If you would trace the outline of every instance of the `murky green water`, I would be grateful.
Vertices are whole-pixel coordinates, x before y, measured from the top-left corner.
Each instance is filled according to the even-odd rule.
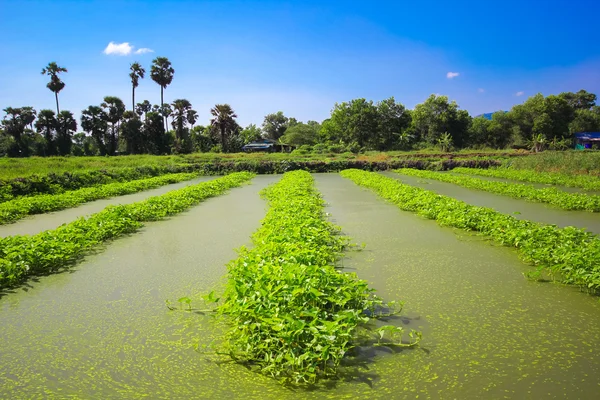
[[[354,268],[361,277],[370,281],[385,299],[404,299],[407,316],[411,317],[408,326],[421,326],[424,338],[421,349],[383,357],[372,365],[371,371],[381,378],[374,383],[375,398],[388,391],[391,398],[401,398],[404,392],[422,393],[421,398],[520,398],[527,399],[552,398],[596,399],[600,390],[600,307],[598,299],[560,285],[529,282],[521,274],[529,268],[520,262],[512,249],[493,246],[479,238],[446,228],[440,228],[435,222],[426,220],[379,200],[373,193],[357,187],[352,182],[334,175],[319,175],[318,180],[320,189],[331,206],[328,210],[337,224],[358,243],[364,242],[367,246],[365,251],[352,254],[346,265]]]
[[[153,196],[157,196],[187,186],[214,179],[214,176],[204,176],[192,180],[166,185],[158,188],[132,194],[89,202],[76,207],[50,213],[34,215],[18,221],[13,224],[4,225],[0,225],[0,237],[19,235],[31,235],[39,233],[45,230],[49,230],[54,229],[63,224],[71,222],[81,217],[96,213],[102,210],[109,205],[124,204],[129,204],[140,201]]]
[[[509,183],[518,184],[525,184],[533,186],[537,188],[555,188],[564,191],[572,193],[581,193],[589,195],[600,195],[600,191],[587,190],[582,188],[548,184],[519,181],[503,178],[491,177],[475,175],[469,175],[454,173],[451,171],[447,172],[456,176],[468,176],[479,179]]]
[[[450,183],[410,176],[397,174],[393,172],[383,172],[382,174],[399,180],[410,185],[423,188],[437,193],[458,199],[472,205],[492,208],[502,213],[510,214],[519,219],[525,219],[547,224],[554,224],[560,227],[573,226],[584,228],[596,234],[600,234],[600,213],[595,213],[584,211],[566,211],[541,203],[537,203],[492,193],[466,188]]]
[[[70,398],[263,399],[365,399],[442,398],[595,398],[600,389],[600,304],[596,299],[560,285],[531,283],[520,274],[527,269],[510,249],[495,247],[469,235],[457,236],[454,231],[402,211],[335,174],[316,175],[318,186],[329,203],[331,216],[357,243],[366,242],[366,251],[350,253],[344,264],[372,283],[386,300],[405,299],[406,318],[399,322],[423,331],[424,337],[421,348],[394,352],[384,348],[361,352],[362,370],[330,388],[311,391],[290,391],[272,380],[230,363],[218,364],[208,355],[193,351],[193,344],[207,344],[222,337],[222,329],[210,316],[167,310],[163,301],[197,293],[205,293],[220,285],[226,274],[225,263],[236,256],[233,249],[247,243],[265,213],[265,203],[257,196],[260,189],[279,177],[258,175],[251,184],[205,202],[186,213],[165,221],[149,224],[139,233],[110,243],[104,251],[89,257],[72,272],[46,277],[0,299],[0,398]]]

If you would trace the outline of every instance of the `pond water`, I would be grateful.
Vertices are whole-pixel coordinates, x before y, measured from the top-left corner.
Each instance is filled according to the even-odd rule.
[[[207,200],[190,211],[164,221],[152,223],[134,235],[114,241],[67,273],[41,278],[0,298],[0,398],[88,398],[309,399],[354,399],[445,398],[597,398],[600,381],[600,304],[597,299],[564,286],[529,282],[521,274],[529,268],[521,263],[512,249],[493,246],[477,237],[466,235],[403,211],[336,174],[315,174],[317,184],[328,204],[329,215],[355,242],[367,244],[364,251],[350,251],[342,263],[349,270],[368,280],[385,300],[406,300],[404,319],[393,321],[424,332],[420,348],[400,351],[385,349],[360,351],[359,361],[365,362],[357,373],[342,381],[310,391],[291,390],[233,363],[216,363],[212,355],[195,351],[194,344],[206,345],[223,337],[223,327],[209,315],[167,310],[164,302],[220,288],[226,276],[226,262],[236,257],[234,248],[247,244],[267,210],[258,190],[280,178],[276,176],[257,176],[250,185],[231,190],[229,194]]]
[[[520,262],[512,249],[494,246],[478,237],[438,225],[381,200],[373,193],[335,175],[319,175],[316,181],[326,200],[333,220],[356,242],[367,244],[364,251],[351,253],[344,266],[355,268],[360,277],[369,281],[386,300],[404,299],[406,315],[410,318],[408,326],[422,327],[423,341],[419,349],[383,357],[370,365],[370,372],[378,376],[374,384],[373,393],[390,393],[390,398],[402,398],[401,393],[409,391],[408,399],[420,393],[422,398],[559,398],[596,399],[600,391],[600,305],[598,299],[562,285],[527,281],[522,274],[530,268]]]
[[[583,188],[575,187],[570,187],[559,185],[546,184],[542,183],[538,183],[519,181],[503,178],[474,175],[461,174],[448,171],[447,173],[457,176],[468,176],[474,178],[492,181],[502,182],[516,184],[524,184],[532,186],[539,189],[548,188],[555,188],[564,191],[572,193],[581,193],[589,195],[600,195],[600,191],[594,190],[587,190]]]
[[[442,182],[431,179],[402,175],[392,172],[382,172],[383,175],[399,180],[409,185],[418,187],[460,200],[472,205],[492,208],[502,213],[510,214],[519,219],[525,219],[546,224],[554,224],[560,227],[573,226],[586,229],[594,234],[600,234],[600,213],[595,213],[584,211],[567,211],[542,203],[538,203],[473,189],[465,188],[452,183]]]
[[[170,191],[217,178],[214,176],[203,176],[191,180],[167,185],[157,188],[132,194],[89,202],[76,207],[49,213],[33,215],[20,220],[12,224],[0,225],[0,237],[19,235],[33,235],[46,230],[54,229],[63,224],[71,222],[81,217],[93,214],[101,211],[109,205],[128,204],[144,200],[150,197],[162,195]]]

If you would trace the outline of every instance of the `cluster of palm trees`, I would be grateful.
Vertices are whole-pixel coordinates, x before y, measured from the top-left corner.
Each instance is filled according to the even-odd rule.
[[[100,105],[92,105],[81,112],[81,127],[88,135],[78,134],[77,138],[87,142],[86,147],[91,154],[113,155],[123,152],[129,154],[149,153],[154,154],[166,154],[171,152],[186,153],[193,151],[194,147],[189,133],[197,122],[198,114],[187,99],[177,99],[170,103],[164,103],[164,91],[172,82],[175,71],[167,57],[158,57],[153,60],[150,70],[150,78],[160,86],[160,105],[152,105],[147,99],[136,104],[135,93],[141,79],[145,79],[146,71],[140,63],[135,62],[130,65],[130,74],[132,89],[131,110],[127,110],[123,100],[114,96],[106,96]],[[4,110],[6,114],[1,124],[3,132],[0,147],[4,146],[4,153],[13,156],[39,155],[43,156],[71,154],[74,135],[77,129],[77,122],[72,113],[66,110],[60,111],[58,94],[67,86],[60,78],[60,74],[69,71],[55,62],[50,62],[42,71],[42,75],[48,75],[50,80],[46,87],[55,94],[56,111],[45,109],[38,113],[31,107],[12,108],[8,107]],[[222,151],[228,151],[231,137],[239,133],[239,126],[235,120],[237,116],[229,104],[219,104],[211,109],[212,120],[207,130],[213,139],[217,138]],[[169,128],[169,118],[171,118],[171,132]],[[7,146],[6,139],[11,141]]]

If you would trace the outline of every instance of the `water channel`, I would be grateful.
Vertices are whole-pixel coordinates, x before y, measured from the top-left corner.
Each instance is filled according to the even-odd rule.
[[[436,180],[398,174],[394,172],[381,172],[386,176],[399,180],[409,185],[418,187],[460,200],[472,205],[492,208],[502,213],[509,214],[519,219],[525,219],[546,224],[554,224],[560,227],[573,226],[586,229],[594,234],[600,234],[600,214],[586,211],[567,211],[542,203],[538,203],[473,189],[465,188],[452,183],[442,182]]]
[[[12,224],[0,225],[0,237],[19,235],[33,235],[46,230],[54,229],[63,224],[71,222],[81,217],[90,215],[101,211],[106,207],[110,205],[123,204],[130,204],[135,202],[142,201],[150,197],[162,195],[170,191],[217,178],[213,176],[202,176],[191,180],[165,185],[161,187],[132,194],[89,202],[76,207],[49,213],[33,215],[17,221]]]
[[[328,204],[327,213],[357,243],[367,245],[363,251],[350,251],[342,264],[370,282],[386,300],[405,300],[404,318],[397,322],[424,332],[421,347],[397,352],[384,348],[360,354],[365,363],[357,374],[327,387],[307,391],[286,389],[274,381],[231,363],[216,363],[210,353],[195,352],[194,345],[208,344],[223,337],[223,328],[209,315],[167,310],[164,300],[204,293],[221,286],[226,274],[226,263],[235,257],[234,248],[248,244],[266,209],[257,192],[279,176],[257,176],[251,184],[233,190],[228,194],[207,200],[186,213],[148,225],[138,233],[112,242],[69,272],[41,278],[0,298],[0,398],[72,398],[299,399],[343,399],[464,398],[560,398],[595,399],[600,389],[600,309],[598,299],[560,285],[527,281],[521,273],[530,268],[520,262],[512,249],[493,246],[479,237],[439,226],[385,202],[372,193],[335,174],[315,174],[317,185]]]

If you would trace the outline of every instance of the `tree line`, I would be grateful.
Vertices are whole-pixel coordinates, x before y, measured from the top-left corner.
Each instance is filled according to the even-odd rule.
[[[41,72],[50,78],[47,87],[55,96],[56,112],[47,108],[38,112],[31,107],[4,108],[5,116],[0,124],[0,155],[13,157],[67,155],[163,154],[201,152],[239,152],[244,144],[263,138],[267,138],[297,147],[300,151],[335,152],[375,150],[382,151],[422,149],[435,147],[444,151],[465,148],[489,148],[500,149],[512,147],[541,150],[545,148],[562,149],[571,146],[573,132],[600,131],[600,106],[596,105],[597,96],[584,90],[547,96],[538,94],[507,111],[499,111],[490,116],[473,117],[446,96],[433,95],[411,110],[392,98],[376,102],[360,99],[335,104],[328,119],[321,122],[314,121],[300,122],[279,112],[266,115],[260,128],[253,123],[243,129],[236,121],[237,115],[229,104],[217,104],[210,110],[211,118],[207,126],[197,125],[198,114],[187,99],[177,99],[169,103],[164,103],[164,91],[172,82],[175,71],[167,57],[158,57],[151,62],[150,78],[160,86],[160,104],[153,104],[146,100],[136,103],[135,92],[140,80],[145,78],[146,70],[137,62],[131,63],[129,76],[131,80],[131,109],[118,97],[107,95],[99,105],[91,105],[81,112],[79,124],[71,111],[60,110],[58,94],[66,87],[60,76],[68,70],[51,61]]]

